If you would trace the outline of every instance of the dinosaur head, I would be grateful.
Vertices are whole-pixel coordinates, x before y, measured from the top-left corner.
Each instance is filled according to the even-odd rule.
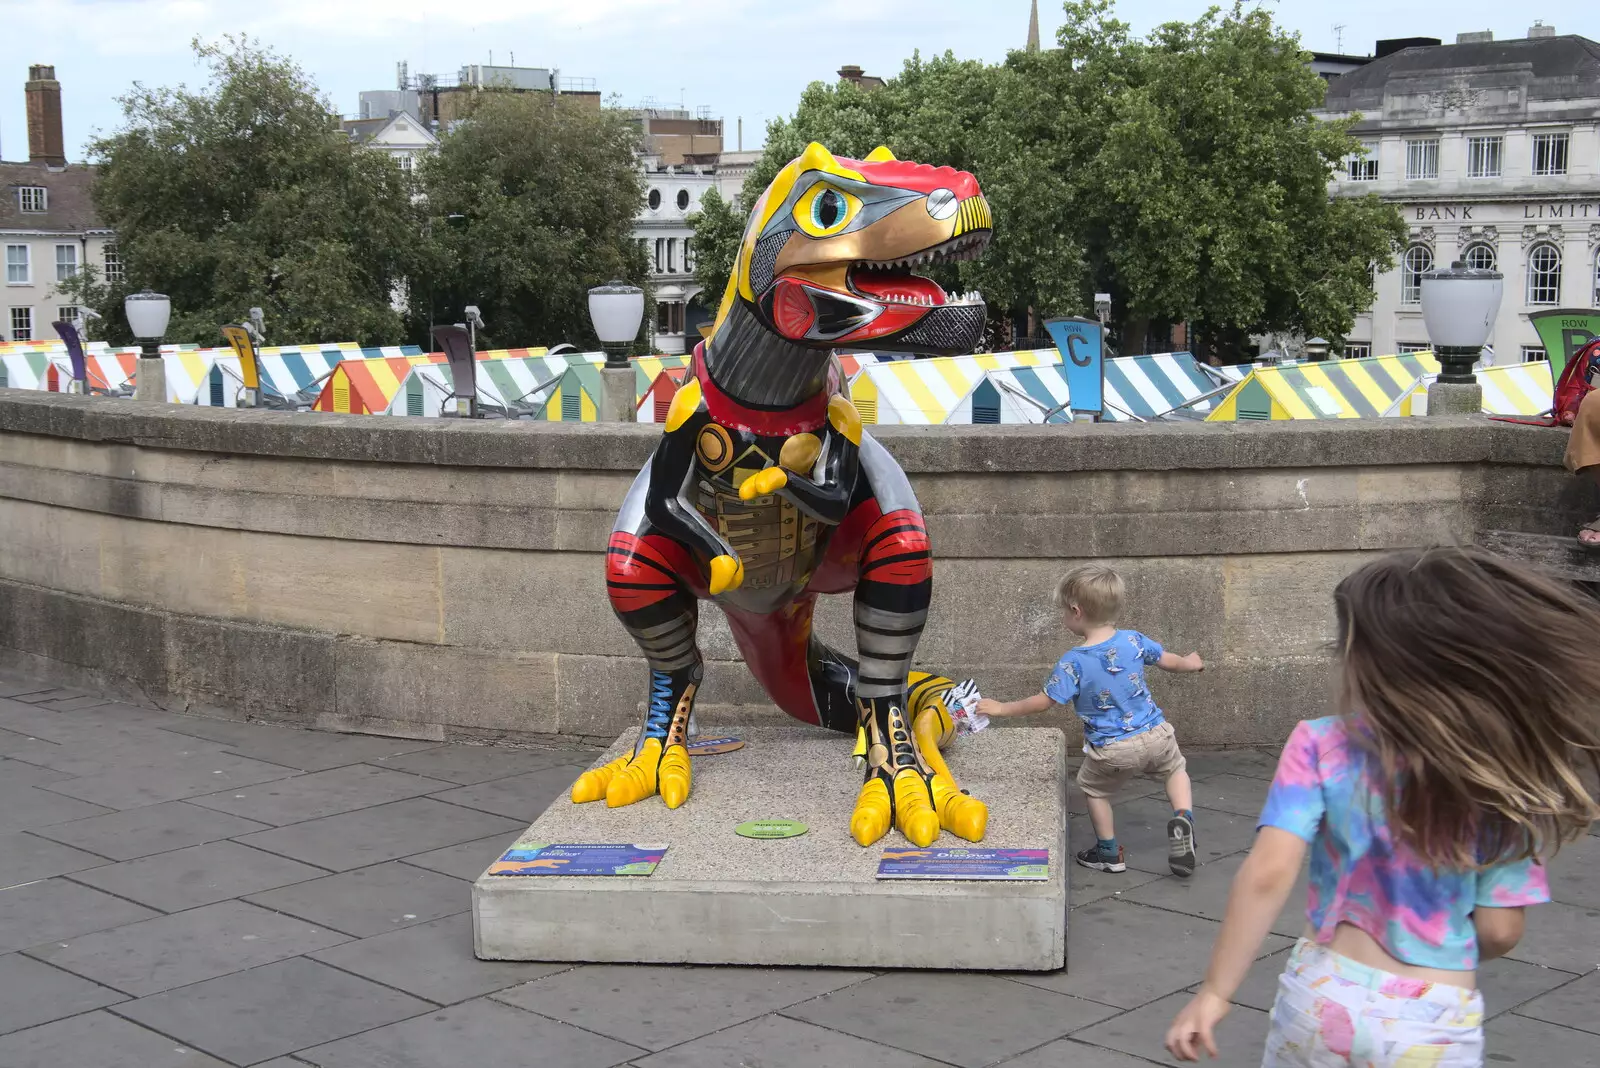
[[[959,170],[898,161],[883,147],[859,161],[835,157],[815,141],[779,173],[754,207],[718,317],[719,328],[736,302],[744,303],[766,329],[793,343],[816,348],[859,347],[947,354],[970,353],[981,337],[986,312],[981,300],[946,293],[935,281],[915,274],[914,267],[979,256],[991,236],[992,217],[974,176]]]

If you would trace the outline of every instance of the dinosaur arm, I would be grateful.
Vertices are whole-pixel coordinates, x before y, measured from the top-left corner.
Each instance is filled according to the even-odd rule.
[[[815,481],[798,472],[812,470],[819,442],[809,435],[800,435],[787,442],[779,466],[768,468],[750,477],[740,489],[741,498],[746,500],[775,492],[792,503],[802,512],[822,523],[833,526],[840,525],[848,512],[858,477],[861,424],[859,415],[848,399],[836,395],[830,401],[825,436],[827,455],[821,480]],[[807,438],[811,448],[800,448],[796,459],[789,458],[789,447]]]
[[[701,406],[699,385],[691,379],[691,384],[680,389],[669,412],[664,434],[653,455],[645,507],[646,516],[658,530],[699,554],[709,562],[725,557],[737,563],[736,553],[698,511],[686,502],[683,496],[692,476],[696,436],[710,419]]]

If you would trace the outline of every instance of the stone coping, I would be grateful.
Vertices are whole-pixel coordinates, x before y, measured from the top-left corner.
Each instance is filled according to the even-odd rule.
[[[1380,466],[1427,463],[1490,463],[1559,466],[1568,431],[1497,422],[1479,415],[1416,418],[1220,423],[1178,422],[1051,426],[870,426],[909,473],[978,473]],[[655,424],[582,424],[527,421],[432,419],[209,408],[0,388],[0,431],[162,449],[231,454],[449,466],[633,471],[645,461],[661,431]]]

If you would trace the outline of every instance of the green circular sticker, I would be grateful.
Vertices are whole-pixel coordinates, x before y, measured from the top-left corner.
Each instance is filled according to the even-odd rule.
[[[794,837],[805,833],[808,829],[806,824],[797,821],[785,819],[763,819],[744,822],[736,827],[736,833],[743,837],[759,839],[778,839]]]

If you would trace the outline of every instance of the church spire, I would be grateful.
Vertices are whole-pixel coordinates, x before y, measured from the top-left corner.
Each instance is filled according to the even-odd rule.
[[[1037,0],[1032,0],[1026,48],[1028,52],[1039,52],[1040,44],[1038,9]]]

